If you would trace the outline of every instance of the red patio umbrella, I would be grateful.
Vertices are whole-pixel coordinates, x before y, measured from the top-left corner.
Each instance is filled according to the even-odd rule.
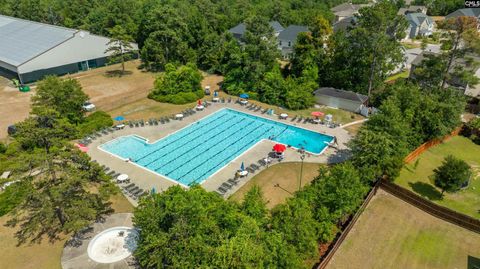
[[[285,151],[286,150],[286,146],[282,144],[276,144],[273,146],[273,150],[276,152],[279,152],[280,153]]]
[[[202,103],[200,99],[197,101],[197,105],[199,106],[203,104]]]
[[[88,147],[87,147],[82,144],[75,144],[76,147],[80,149],[79,150],[83,152],[87,152],[88,151]]]
[[[315,117],[319,117],[324,116],[324,113],[319,111],[315,111],[310,114]]]

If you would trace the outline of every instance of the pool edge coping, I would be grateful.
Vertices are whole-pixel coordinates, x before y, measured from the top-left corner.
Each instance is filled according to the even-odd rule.
[[[156,172],[120,156],[116,154],[110,152],[101,148],[101,146],[112,142],[116,140],[121,138],[134,136],[145,141],[149,144],[153,144],[191,126],[192,125],[213,115],[224,110],[230,110],[266,120],[268,120],[297,128],[311,132],[317,133],[322,135],[327,136],[332,138],[330,142],[323,142],[328,145],[322,149],[318,154],[309,151],[304,151],[315,156],[319,156],[323,154],[328,148],[335,138],[334,136],[311,130],[274,119],[267,118],[262,116],[255,115],[247,112],[240,111],[236,109],[227,107],[223,107],[218,110],[211,113],[165,136],[158,139],[153,142],[150,142],[149,139],[137,134],[132,134],[120,136],[101,144],[97,145],[96,148],[103,152],[104,152],[126,162],[134,165],[142,169],[152,173],[156,175],[166,179],[185,188],[189,189],[191,186],[186,185],[167,176]],[[269,141],[282,144],[282,143],[271,140],[269,139],[263,138],[248,148],[238,156],[233,159],[213,173],[213,174],[196,184],[201,185],[218,173],[231,163],[241,157],[252,149],[260,143],[265,141]],[[289,147],[298,151],[300,149],[293,146]]]

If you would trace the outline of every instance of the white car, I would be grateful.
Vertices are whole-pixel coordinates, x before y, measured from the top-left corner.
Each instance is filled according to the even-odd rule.
[[[82,107],[85,111],[89,112],[95,110],[95,108],[96,108],[94,104],[90,102],[85,102],[83,106]]]

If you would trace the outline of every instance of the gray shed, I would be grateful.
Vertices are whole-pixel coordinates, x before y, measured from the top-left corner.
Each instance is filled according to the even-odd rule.
[[[350,91],[341,90],[329,87],[320,88],[314,92],[316,101],[318,104],[350,111],[355,113],[359,113],[362,107],[366,105],[368,98],[367,96]]]

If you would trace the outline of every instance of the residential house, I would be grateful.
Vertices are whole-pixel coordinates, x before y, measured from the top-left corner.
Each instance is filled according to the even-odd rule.
[[[335,32],[347,30],[348,28],[352,27],[356,24],[357,20],[358,19],[354,16],[343,19],[343,20],[336,22],[332,25],[333,27],[333,31]]]
[[[406,18],[409,23],[409,25],[406,31],[407,35],[406,35],[405,39],[413,39],[417,37],[418,36],[428,36],[432,35],[434,28],[434,22],[432,18],[423,13],[406,13]]]
[[[456,18],[458,17],[465,16],[470,17],[474,17],[480,20],[480,8],[462,8],[464,9],[459,9],[449,14],[444,18],[447,19]]]
[[[228,30],[234,37],[240,41],[242,40],[244,35],[246,31],[246,25],[245,23],[241,23]],[[274,35],[277,37],[284,29],[282,25],[277,21],[272,21],[268,24],[273,28],[274,32]]]
[[[281,32],[280,33],[278,37],[279,42],[279,46],[278,47],[281,51],[282,55],[284,59],[288,59],[290,58],[292,53],[293,53],[293,47],[295,44],[298,34],[302,32],[307,32],[309,31],[307,26],[295,25],[290,25]]]
[[[324,87],[318,89],[314,92],[316,103],[327,106],[341,109],[349,111],[356,113],[359,113],[366,108],[367,104],[368,98],[367,96],[350,91],[341,90],[329,87]]]
[[[462,8],[464,9],[459,9],[447,15],[445,18],[447,20],[460,17],[473,17],[477,19],[478,23],[478,28],[480,31],[480,8]]]
[[[406,15],[410,13],[420,13],[427,14],[427,10],[428,10],[426,6],[421,6],[411,5],[405,8],[400,8],[398,12],[397,11],[397,15]]]
[[[335,15],[335,19],[334,23],[340,22],[341,21],[345,19],[354,17],[362,7],[370,6],[370,4],[358,4],[344,3],[331,8],[332,13]]]
[[[473,70],[476,77],[480,79],[480,67],[475,64],[470,63],[473,62],[480,63],[480,56],[474,55],[467,55],[460,59],[456,59],[451,68],[451,71],[453,71],[455,67],[468,68]],[[457,88],[462,91],[465,95],[473,97],[480,98],[480,83],[474,86],[466,84],[457,77],[453,76],[447,83],[451,86]],[[439,56],[439,53],[429,52],[422,52],[414,59],[411,65],[409,77],[411,78],[415,78],[415,69],[421,65],[422,61],[426,58],[430,56]]]

